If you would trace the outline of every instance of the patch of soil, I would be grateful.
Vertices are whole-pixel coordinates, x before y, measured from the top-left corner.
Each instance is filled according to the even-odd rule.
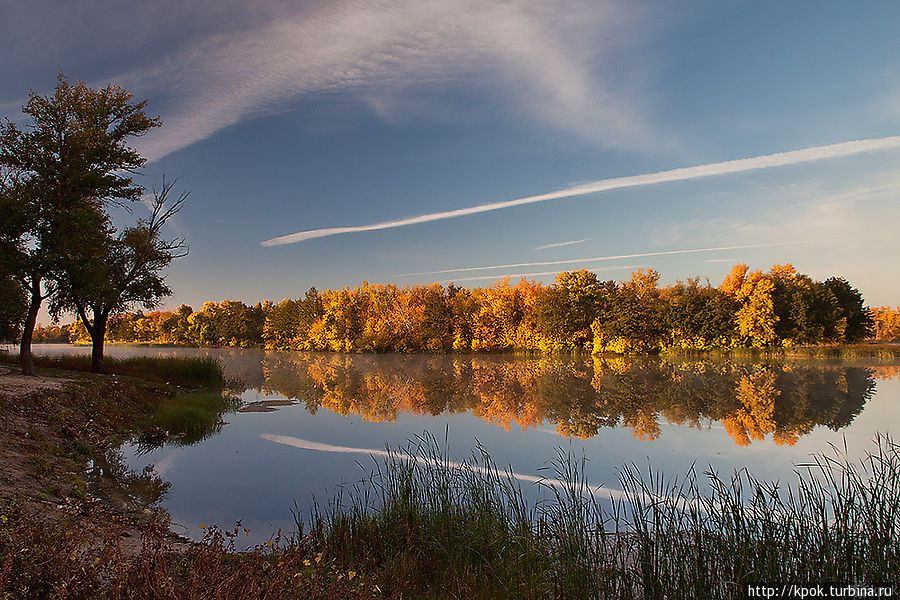
[[[10,373],[8,368],[0,368],[0,396],[21,397],[36,392],[47,390],[54,390],[59,391],[64,389],[65,385],[71,379],[33,376],[32,377],[15,374]]]
[[[117,448],[121,440],[151,427],[156,405],[174,392],[166,387],[127,378],[66,373],[56,377],[47,376],[27,377],[2,367],[5,373],[0,374],[0,503],[21,502],[26,513],[66,526],[116,533],[120,538],[120,549],[129,556],[141,551],[141,530],[150,518],[168,518],[155,504],[168,487],[151,473],[137,474],[130,471],[118,459]],[[172,545],[183,547],[173,535]]]

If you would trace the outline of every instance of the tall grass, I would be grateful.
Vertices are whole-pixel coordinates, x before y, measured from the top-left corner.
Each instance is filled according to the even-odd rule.
[[[543,482],[549,492],[542,501],[529,502],[514,473],[499,469],[482,450],[463,463],[454,463],[432,437],[418,439],[402,452],[392,452],[363,483],[344,489],[305,522],[297,515],[298,529],[311,525],[310,541],[343,569],[356,570],[375,580],[387,597],[508,598],[744,598],[746,585],[754,582],[891,581],[900,570],[900,444],[879,435],[873,450],[857,463],[847,459],[846,449],[818,455],[797,471],[797,482],[786,486],[757,480],[745,470],[724,478],[713,472],[671,479],[630,466],[620,471],[624,497],[612,502],[597,498],[584,476],[584,463],[561,452],[555,463],[556,478]]]
[[[106,373],[120,375],[137,377],[184,387],[199,388],[218,388],[224,385],[223,369],[215,359],[208,357],[134,357],[117,359],[106,357],[103,361]],[[35,365],[40,367],[82,371],[89,371],[91,367],[91,355],[58,355],[56,356],[35,356]],[[8,360],[17,359],[17,356],[9,356]]]

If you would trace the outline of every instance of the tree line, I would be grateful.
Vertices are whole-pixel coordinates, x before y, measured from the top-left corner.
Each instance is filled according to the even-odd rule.
[[[92,343],[92,371],[102,371],[103,347],[110,318],[135,307],[153,308],[172,291],[165,285],[162,271],[172,260],[187,253],[183,240],[166,240],[161,227],[182,207],[188,193],[169,200],[174,184],[163,179],[161,187],[151,193],[149,216],[138,218],[132,226],[116,227],[108,210],[115,205],[130,211],[130,206],[144,197],[146,190],[133,179],[147,161],[128,144],[161,124],[146,113],[146,101],[137,101],[127,92],[113,85],[94,89],[80,81],[72,83],[60,73],[54,92],[46,96],[32,92],[23,108],[23,127],[7,120],[0,130],[0,265],[0,339],[18,339],[23,374],[35,374],[31,346],[38,313],[46,301],[53,315],[75,314]]]
[[[673,349],[701,351],[717,348],[783,348],[796,346],[855,342],[886,331],[881,325],[885,310],[868,310],[860,292],[840,276],[817,282],[788,264],[774,266],[766,272],[736,265],[718,288],[694,278],[661,288],[657,271],[637,270],[628,281],[601,281],[587,269],[560,273],[550,286],[524,279],[512,285],[507,278],[487,287],[470,289],[453,285],[383,285],[364,283],[357,287],[321,291],[311,288],[303,298],[247,305],[240,301],[208,302],[198,311],[184,304],[174,311],[124,313],[110,319],[106,338],[112,342],[150,342],[176,345],[262,347],[283,350],[320,350],[340,352],[476,352],[507,351],[546,352],[568,351],[650,354]],[[64,328],[50,327],[37,332],[43,341],[85,342],[90,336],[81,322]]]

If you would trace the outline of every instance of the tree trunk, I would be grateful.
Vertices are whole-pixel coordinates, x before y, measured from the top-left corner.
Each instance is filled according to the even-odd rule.
[[[105,334],[108,316],[106,313],[100,313],[94,312],[93,328],[91,332],[92,342],[92,358],[91,371],[95,373],[105,373],[105,369],[103,363],[103,351]]]
[[[23,375],[34,376],[35,374],[34,358],[31,349],[33,334],[39,309],[43,299],[40,292],[40,280],[36,285],[29,289],[31,299],[24,323],[20,343],[20,363]]]

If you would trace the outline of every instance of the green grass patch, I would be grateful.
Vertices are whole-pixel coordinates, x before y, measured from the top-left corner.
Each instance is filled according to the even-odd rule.
[[[118,359],[105,357],[103,363],[107,374],[130,376],[183,387],[196,388],[221,388],[224,384],[224,375],[221,367],[215,359],[208,357],[135,357]],[[36,367],[80,371],[91,371],[91,357],[87,355],[56,355],[54,356],[35,356]],[[18,361],[18,355],[7,355],[2,358],[6,363],[14,363]]]

